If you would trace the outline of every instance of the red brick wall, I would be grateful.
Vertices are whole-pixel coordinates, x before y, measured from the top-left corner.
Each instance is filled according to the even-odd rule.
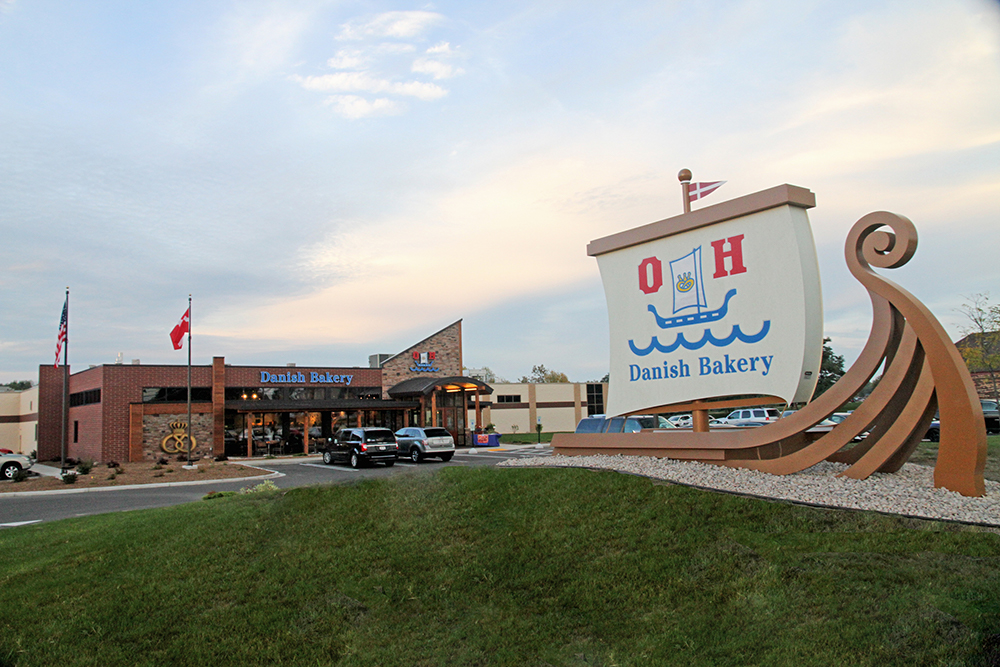
[[[62,387],[63,369],[54,367],[50,364],[39,366],[38,431],[38,437],[37,456],[40,461],[50,461],[61,457],[61,438],[60,433],[61,425]]]
[[[75,458],[89,458],[99,461],[130,461],[130,434],[134,427],[130,404],[141,404],[143,387],[185,387],[187,383],[187,365],[127,365],[102,365],[70,376],[70,394],[100,387],[101,403],[71,408],[68,427],[68,456]],[[213,366],[192,366],[192,387],[214,387],[213,399],[224,401],[224,387],[219,391],[219,380],[229,387],[249,387],[293,385],[320,386],[310,382],[312,372],[352,376],[349,387],[382,387],[382,370],[356,367],[332,368],[328,367],[244,366],[224,366],[223,358],[215,358]],[[43,364],[39,369],[39,436],[38,453],[40,461],[60,458],[61,441],[60,436],[62,393],[62,369]],[[224,412],[216,408],[211,422],[212,434],[201,437],[199,448],[221,449]],[[306,383],[261,383],[261,370],[276,374],[294,372],[303,373]],[[73,421],[79,421],[79,443],[72,443]],[[324,382],[322,386],[339,386]]]
[[[461,320],[453,324],[412,346],[384,363],[381,370],[382,378],[383,398],[388,398],[388,389],[405,380],[416,377],[450,377],[462,375],[462,357]],[[433,372],[419,372],[411,370],[415,366],[412,352],[435,352],[435,359],[432,365],[439,370]]]
[[[129,403],[141,403],[143,387],[187,387],[187,366],[134,365],[108,365],[104,367],[104,386],[102,390],[102,403],[104,415],[104,436],[102,460],[129,461],[130,414]],[[192,387],[212,387],[212,368],[208,366],[192,366]]]
[[[985,371],[980,372],[975,372],[971,374],[978,394],[980,399],[991,400],[998,400],[994,391],[994,383],[990,373]],[[1000,390],[1000,371],[996,375],[996,386]]]

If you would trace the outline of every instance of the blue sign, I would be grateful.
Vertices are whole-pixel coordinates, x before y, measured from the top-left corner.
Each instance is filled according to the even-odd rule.
[[[289,372],[276,374],[265,371],[261,371],[260,383],[273,383],[306,384],[307,382],[305,373],[300,372]],[[309,383],[320,384],[339,384],[350,385],[354,375],[335,375],[328,372],[309,372]]]

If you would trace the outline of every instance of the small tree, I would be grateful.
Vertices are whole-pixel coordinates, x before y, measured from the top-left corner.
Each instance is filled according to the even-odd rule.
[[[964,336],[959,349],[970,371],[988,373],[994,399],[1000,401],[1000,391],[998,391],[997,373],[1000,368],[1000,305],[990,304],[988,293],[978,293],[966,298],[968,299],[959,309],[969,321],[969,325],[961,329]]]
[[[21,391],[29,389],[34,385],[30,380],[24,380],[22,381],[15,381],[8,383],[4,385],[15,391]]]
[[[824,338],[821,365],[818,381],[813,396],[814,400],[835,384],[844,375],[844,357],[833,352],[832,348],[829,344],[832,340],[829,338]]]
[[[521,376],[520,383],[565,383],[569,382],[568,377],[563,373],[549,370],[543,364],[533,366],[531,376]]]

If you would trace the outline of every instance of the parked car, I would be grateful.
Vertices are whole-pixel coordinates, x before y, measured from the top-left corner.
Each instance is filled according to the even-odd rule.
[[[773,408],[754,408],[750,409],[742,409],[733,411],[720,421],[731,424],[742,423],[758,422],[762,424],[777,421],[781,416],[778,410]]]
[[[657,415],[633,415],[627,416],[614,417],[607,419],[601,432],[608,433],[635,433],[645,429],[671,429],[676,427],[664,417]]]
[[[935,418],[931,423],[924,437],[926,439],[936,443],[940,441],[940,422],[938,418]]]
[[[393,466],[397,460],[398,448],[396,437],[390,429],[378,427],[343,428],[335,435],[331,443],[320,446],[324,463],[329,465],[335,462],[348,462],[352,468],[357,468],[375,463],[382,463],[388,467]]]
[[[19,471],[31,468],[34,462],[32,459],[25,455],[13,453],[4,453],[0,455],[0,479],[5,480],[10,480],[14,478],[15,474]]]
[[[408,427],[397,430],[395,434],[400,455],[407,456],[416,464],[427,457],[436,457],[445,462],[450,461],[456,451],[453,437],[446,429],[438,427]]]
[[[996,401],[990,400],[981,400],[981,404],[987,433],[1000,433],[1000,407]]]
[[[664,417],[657,415],[637,415],[614,417],[609,418],[604,415],[592,415],[581,420],[576,429],[575,433],[634,433],[646,429],[669,429],[676,427]]]
[[[602,431],[607,417],[603,414],[595,414],[582,418],[576,428],[575,433],[598,433]]]
[[[682,427],[691,426],[693,422],[693,418],[691,414],[681,414],[677,415],[674,415],[668,418],[668,421],[678,427]]]
[[[836,412],[829,416],[826,421],[832,422],[834,424],[838,424],[844,421],[852,413],[848,412]]]

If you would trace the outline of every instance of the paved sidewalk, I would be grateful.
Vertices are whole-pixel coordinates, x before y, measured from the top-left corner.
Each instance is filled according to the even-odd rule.
[[[29,470],[43,476],[54,477],[58,477],[62,474],[60,468],[43,464],[35,463]]]

